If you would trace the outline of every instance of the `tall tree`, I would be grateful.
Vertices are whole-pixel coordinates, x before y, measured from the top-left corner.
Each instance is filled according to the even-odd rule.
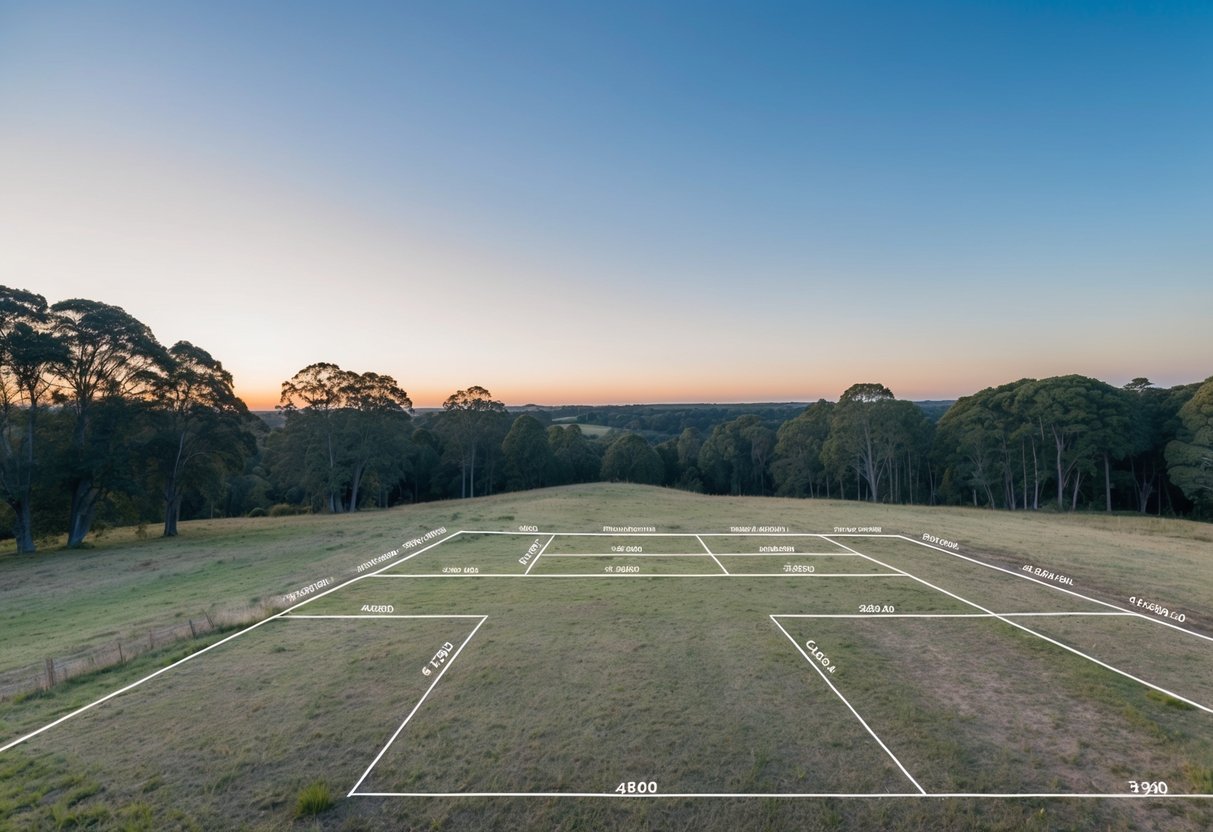
[[[157,416],[157,452],[164,506],[164,537],[176,537],[184,492],[196,481],[197,473],[240,472],[245,456],[252,451],[253,435],[242,429],[241,421],[248,415],[247,407],[234,393],[232,376],[207,351],[181,340],[167,351],[167,365],[153,383]]]
[[[344,410],[342,414],[343,456],[350,471],[349,477],[347,511],[358,510],[361,488],[368,473],[380,481],[403,478],[408,466],[408,425],[413,408],[411,399],[391,376],[368,372],[360,374],[348,373],[341,391]]]
[[[730,421],[717,425],[699,450],[698,460],[701,474],[708,489],[717,493],[748,494],[766,494],[769,477],[769,464],[776,442],[775,432],[765,425],[754,414],[746,414]]]
[[[602,478],[606,480],[656,485],[661,483],[665,473],[663,461],[656,450],[640,435],[633,433],[624,433],[612,442],[604,455],[602,465]]]
[[[553,467],[554,455],[543,426],[539,421],[529,414],[522,414],[516,418],[502,443],[502,447],[512,487],[523,489],[531,489],[543,486]]]
[[[1166,448],[1166,458],[1171,479],[1206,517],[1213,512],[1213,377],[1206,380],[1179,412],[1182,427],[1177,438],[1169,442]]]
[[[833,403],[823,399],[808,406],[802,413],[786,422],[778,429],[772,469],[777,495],[794,497],[817,496],[819,488],[829,489],[822,456],[823,446],[829,434]]]
[[[287,452],[294,452],[297,469],[308,474],[310,479],[319,479],[324,493],[325,504],[329,513],[337,513],[342,507],[340,496],[341,484],[338,469],[336,431],[336,414],[343,401],[343,390],[348,381],[348,373],[332,363],[319,362],[307,366],[282,384],[278,408],[285,413],[287,421],[286,431],[295,441],[288,444]]]
[[[854,384],[843,393],[833,413],[830,435],[823,450],[827,462],[837,472],[848,466],[867,483],[869,500],[876,502],[881,500],[881,483],[886,471],[887,447],[896,440],[891,434],[895,429],[889,404],[895,401],[892,392],[883,385],[875,383]]]
[[[501,402],[494,400],[488,390],[479,386],[472,386],[449,395],[444,403],[441,424],[460,460],[461,478],[461,497],[474,497],[476,493],[476,462],[483,457],[490,444],[489,439],[502,422],[505,415],[505,407]]]
[[[1083,477],[1096,474],[1098,464],[1105,456],[1126,453],[1117,438],[1127,432],[1128,400],[1116,398],[1119,392],[1102,382],[1078,374],[1044,379],[1024,386],[1023,413],[1037,425],[1041,436],[1052,446],[1056,478],[1057,508],[1065,509],[1065,491],[1070,488],[1070,510],[1076,507]],[[1105,428],[1103,418],[1104,409],[1109,409],[1109,425]]]
[[[552,453],[555,484],[589,482],[598,479],[601,471],[601,445],[589,441],[577,424],[550,426],[547,430],[547,437]]]
[[[0,491],[14,515],[14,534],[18,553],[34,553],[32,494],[39,463],[36,448],[39,411],[46,401],[57,371],[62,368],[68,356],[66,348],[49,330],[49,318],[46,301],[42,296],[27,291],[0,286],[0,404],[3,420],[0,431]]]
[[[93,300],[71,299],[54,304],[50,309],[53,332],[70,354],[60,373],[62,398],[68,403],[75,417],[68,482],[71,498],[68,526],[68,547],[80,546],[91,527],[96,508],[111,486],[110,479],[117,472],[105,463],[116,458],[114,444],[126,441],[120,433],[92,430],[94,409],[103,401],[142,399],[149,392],[156,367],[166,362],[165,352],[148,327],[120,308]]]

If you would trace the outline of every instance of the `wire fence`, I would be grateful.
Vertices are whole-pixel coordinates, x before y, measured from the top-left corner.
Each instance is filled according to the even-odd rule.
[[[126,663],[137,657],[215,632],[253,623],[278,611],[278,607],[267,603],[258,606],[209,611],[188,619],[102,644],[88,650],[61,657],[48,656],[40,663],[7,671],[0,672],[0,700],[49,689],[76,677]]]

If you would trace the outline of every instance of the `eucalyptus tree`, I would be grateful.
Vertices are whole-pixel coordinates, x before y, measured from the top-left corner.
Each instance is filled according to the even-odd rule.
[[[36,551],[33,534],[34,524],[32,493],[39,470],[37,446],[39,412],[47,402],[56,376],[68,360],[68,349],[51,332],[49,311],[44,297],[27,291],[0,286],[0,467],[0,491],[5,502],[13,512],[13,530],[18,553],[32,553]]]
[[[601,475],[603,480],[656,485],[661,483],[665,473],[663,461],[656,450],[640,435],[629,432],[622,435],[613,441],[604,454]]]
[[[335,364],[320,362],[305,367],[282,385],[279,407],[287,416],[283,439],[275,445],[275,461],[281,473],[289,471],[294,478],[302,478],[310,493],[318,494],[329,513],[358,510],[363,483],[369,472],[378,479],[403,477],[408,464],[408,420],[413,408],[410,398],[391,376],[369,372],[361,374],[343,370]]]
[[[133,402],[144,401],[152,389],[156,368],[167,363],[166,353],[148,327],[119,307],[88,299],[69,299],[50,306],[50,330],[67,351],[67,358],[59,369],[57,397],[66,404],[75,418],[65,479],[71,500],[68,521],[68,547],[80,546],[91,527],[96,509],[116,480],[124,476],[131,462],[127,453]],[[97,410],[108,407],[119,411],[105,422],[125,424],[126,430],[94,430]]]
[[[512,486],[521,489],[531,489],[543,486],[552,473],[554,462],[554,454],[543,426],[537,419],[528,414],[522,414],[515,419],[502,443],[502,450]]]
[[[348,492],[346,509],[353,512],[358,509],[362,486],[368,476],[373,476],[385,492],[387,484],[403,479],[409,467],[409,420],[413,409],[411,399],[391,376],[369,372],[358,374],[350,372],[345,374],[340,392],[342,408],[339,414],[342,458],[348,470]]]
[[[602,461],[602,447],[600,443],[590,442],[577,424],[553,425],[547,428],[547,440],[552,453],[553,479],[555,484],[590,482],[599,478]]]
[[[822,457],[823,447],[829,435],[833,403],[823,399],[807,406],[800,414],[782,424],[778,429],[772,471],[777,493],[781,496],[814,497],[824,490],[829,497],[829,480]]]
[[[329,513],[337,513],[341,509],[340,493],[342,485],[338,471],[336,431],[336,413],[342,403],[342,390],[347,374],[333,363],[317,362],[304,368],[282,384],[278,408],[284,412],[286,419],[281,450],[290,462],[279,462],[280,466],[292,468],[295,478],[306,482],[310,490],[322,492],[325,505]]]
[[[492,399],[491,392],[479,385],[456,391],[446,399],[437,423],[459,461],[461,478],[460,497],[474,497],[476,493],[476,469],[478,461],[491,464],[491,459],[486,459],[495,443],[492,438],[496,433],[504,433],[502,427],[506,420],[506,411],[503,403]],[[484,478],[482,473],[482,479],[487,479],[487,487],[491,487],[491,477]]]
[[[1176,438],[1166,445],[1166,459],[1171,479],[1205,516],[1213,512],[1213,376],[1203,383],[1192,397],[1179,411],[1182,426]]]
[[[1080,375],[1068,375],[1038,380],[1025,385],[1017,393],[1016,403],[1020,413],[1053,451],[1057,507],[1064,510],[1066,490],[1070,491],[1070,510],[1076,509],[1083,477],[1096,475],[1099,463],[1104,461],[1110,500],[1110,459],[1126,456],[1132,448],[1128,445],[1130,402],[1124,394],[1103,382]]]
[[[830,434],[823,448],[823,457],[831,470],[841,478],[843,471],[850,469],[867,484],[868,496],[873,503],[881,500],[881,483],[885,475],[887,463],[893,412],[888,405],[896,400],[889,388],[877,383],[860,383],[851,386],[843,393],[832,414]]]
[[[242,424],[249,414],[247,408],[234,392],[232,376],[205,350],[182,340],[169,348],[163,370],[152,383],[151,391],[155,397],[153,446],[164,504],[164,537],[177,536],[183,496],[187,489],[220,485],[227,474],[241,471],[245,459],[254,449],[254,437]]]

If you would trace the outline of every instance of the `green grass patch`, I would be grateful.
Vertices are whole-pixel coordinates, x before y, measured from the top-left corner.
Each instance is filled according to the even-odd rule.
[[[295,804],[295,817],[310,817],[326,811],[334,805],[334,800],[330,786],[321,780],[309,784],[300,791]]]

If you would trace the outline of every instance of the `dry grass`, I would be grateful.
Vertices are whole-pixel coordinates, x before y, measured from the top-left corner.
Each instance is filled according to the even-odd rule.
[[[959,612],[973,608],[905,578],[833,579],[367,579],[305,607],[308,613],[356,614],[364,604],[393,604],[399,614],[471,613],[489,617],[362,788],[398,791],[612,791],[621,780],[657,780],[661,792],[907,791],[913,788],[767,617],[772,613],[852,613],[863,603],[893,604],[899,612]],[[342,830],[543,828],[712,829],[1204,829],[1213,823],[1203,804],[1111,801],[795,799],[335,799],[333,807],[307,820],[295,820],[299,795],[318,780],[343,796],[430,682],[419,670],[444,642],[463,644],[475,620],[415,619],[363,621],[274,621],[0,757],[9,777],[0,793],[0,827],[38,829],[60,823],[88,823],[99,829],[167,827]],[[164,611],[263,598],[323,577],[350,575],[359,563],[430,527],[594,531],[605,525],[654,525],[665,531],[727,531],[728,525],[780,525],[811,533],[855,524],[958,540],[972,554],[1052,568],[1109,597],[1148,592],[1175,606],[1213,608],[1205,526],[1134,518],[1039,516],[802,501],[711,498],[641,487],[592,485],[401,509],[353,517],[265,519],[190,524],[179,541],[109,540],[86,554],[0,562],[0,573],[24,581],[24,591],[3,590],[36,621],[16,624],[23,640],[40,634],[64,644],[102,637],[102,628],[139,626],[147,598],[165,602]],[[1206,790],[1213,767],[1213,724],[1208,717],[995,620],[784,620],[797,642],[817,638],[840,669],[832,679],[927,789],[938,791],[1124,790],[1127,779],[1166,779],[1174,792]],[[1031,627],[1161,678],[1202,702],[1213,692],[1213,659],[1161,626],[1119,619],[1067,619]],[[902,541],[865,541],[861,550],[997,611],[1092,608],[1086,602]],[[0,713],[0,736],[12,736],[176,657],[167,653],[6,706]],[[518,536],[434,551],[395,571],[425,574],[424,557],[508,572],[533,539]],[[27,647],[4,644],[0,656],[20,656]],[[92,600],[100,583],[109,605]]]

